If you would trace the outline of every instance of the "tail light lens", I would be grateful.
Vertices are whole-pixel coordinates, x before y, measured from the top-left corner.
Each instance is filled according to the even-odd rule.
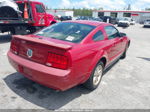
[[[18,40],[17,40],[13,38],[11,42],[11,48],[10,46],[11,52],[13,52],[14,54],[18,54],[19,50],[19,44]]]
[[[68,57],[66,56],[53,53],[50,52],[48,55],[48,57],[46,65],[49,66],[56,68],[63,69],[67,69],[68,67]]]

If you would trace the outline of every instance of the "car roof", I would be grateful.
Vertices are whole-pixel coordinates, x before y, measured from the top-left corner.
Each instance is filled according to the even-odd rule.
[[[76,23],[85,24],[89,25],[96,26],[96,27],[102,25],[111,25],[111,24],[103,22],[94,21],[86,20],[72,20],[70,21],[63,21],[65,22],[69,22]]]

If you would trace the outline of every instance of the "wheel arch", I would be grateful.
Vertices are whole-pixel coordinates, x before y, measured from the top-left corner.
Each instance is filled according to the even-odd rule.
[[[103,56],[99,61],[99,62],[103,62],[104,66],[105,67],[107,63],[107,60],[105,56]]]
[[[97,64],[101,61],[104,63],[104,68],[106,66],[108,61],[108,57],[107,53],[103,50],[100,52],[94,57],[92,63],[91,61],[91,65],[89,69],[89,73],[91,73],[92,70],[93,72],[93,70]]]
[[[100,56],[102,57],[98,57],[100,58],[96,60],[98,61],[93,62],[93,66],[90,68],[86,78],[85,79],[82,83],[85,83],[87,80],[88,82],[88,80],[90,77],[97,64],[102,61],[104,64],[104,68],[106,66],[108,59],[107,61],[107,56],[103,54],[103,55]]]

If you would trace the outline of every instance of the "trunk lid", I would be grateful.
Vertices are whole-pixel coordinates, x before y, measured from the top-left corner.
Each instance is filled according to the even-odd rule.
[[[18,48],[18,52],[17,56],[18,55],[29,60],[34,61],[38,63],[45,64],[47,60],[48,54],[50,52],[62,55],[66,55],[66,52],[73,47],[71,46],[73,45],[64,44],[48,40],[46,38],[44,39],[45,38],[27,36],[23,36],[17,35],[19,36],[13,36],[13,41],[14,39],[18,41],[19,41],[19,46],[18,44],[19,50]]]

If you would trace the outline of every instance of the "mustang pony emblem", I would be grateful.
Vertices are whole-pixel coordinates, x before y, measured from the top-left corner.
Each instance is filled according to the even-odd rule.
[[[29,50],[28,48],[27,53],[28,58],[31,58],[33,56],[33,52],[30,48]]]

